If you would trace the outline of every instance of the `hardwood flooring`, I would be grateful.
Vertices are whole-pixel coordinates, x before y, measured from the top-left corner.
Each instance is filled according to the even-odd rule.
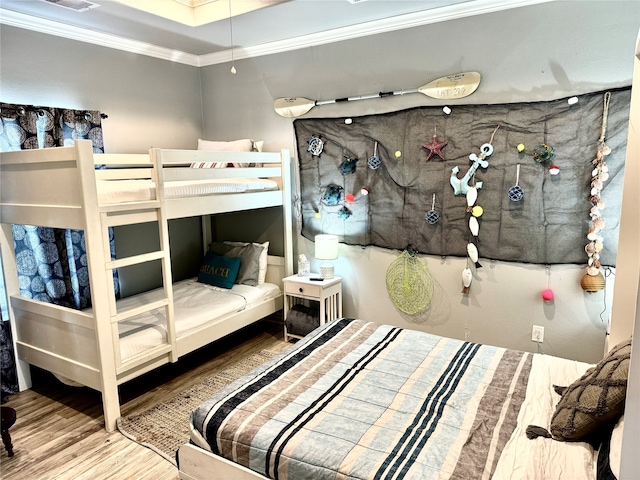
[[[0,477],[5,480],[104,480],[108,479],[137,480],[178,480],[177,468],[154,452],[128,439],[118,432],[107,433],[104,429],[100,394],[88,388],[68,387],[56,380],[50,373],[32,368],[34,388],[8,397],[6,405],[17,410],[17,421],[10,431],[15,454],[10,459],[3,447],[0,458]],[[226,364],[246,357],[263,349],[282,351],[292,345],[283,341],[281,314],[259,322],[182,358],[175,364],[164,366],[125,384],[120,387],[121,414],[126,415],[140,413],[155,404],[168,399],[199,382],[206,376],[224,369]]]

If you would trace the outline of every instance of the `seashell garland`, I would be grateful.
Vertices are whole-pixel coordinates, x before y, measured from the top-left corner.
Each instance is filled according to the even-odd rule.
[[[592,205],[590,212],[591,223],[587,237],[589,243],[584,247],[588,257],[587,268],[587,275],[593,277],[601,276],[600,270],[601,266],[600,259],[600,255],[603,249],[603,239],[601,234],[604,228],[605,223],[601,216],[601,211],[605,208],[605,204],[601,197],[601,193],[604,186],[604,182],[609,178],[608,167],[605,161],[605,157],[611,153],[611,149],[606,145],[604,140],[606,131],[607,118],[611,92],[606,92],[604,96],[603,119],[601,134],[598,144],[598,150],[592,163],[594,167],[592,171],[592,179],[590,185],[590,195],[589,200]],[[590,288],[589,293],[593,293],[593,284],[590,284]],[[584,281],[581,284],[584,290]]]

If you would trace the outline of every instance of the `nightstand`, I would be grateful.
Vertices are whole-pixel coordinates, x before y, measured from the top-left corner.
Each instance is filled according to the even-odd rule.
[[[297,275],[293,275],[283,279],[284,291],[284,314],[285,318],[284,337],[285,341],[289,341],[290,338],[302,338],[302,335],[296,335],[287,331],[286,320],[292,307],[296,305],[306,305],[313,309],[318,308],[320,326],[325,323],[342,317],[342,277],[336,277],[319,281],[313,281],[309,278],[318,278],[319,274],[312,274],[308,277],[301,277]]]

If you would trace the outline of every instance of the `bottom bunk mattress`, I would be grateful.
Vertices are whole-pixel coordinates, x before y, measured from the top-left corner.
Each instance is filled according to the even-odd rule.
[[[528,425],[548,425],[559,398],[552,385],[570,385],[591,366],[585,363],[456,340],[361,320],[341,319],[321,326],[287,351],[250,373],[199,406],[191,415],[191,443],[270,478],[289,479],[374,479],[385,478],[428,479],[448,478],[469,479],[495,478],[594,479],[597,452],[588,443],[555,441],[547,438],[528,439],[525,432]]]
[[[206,324],[211,324],[231,314],[241,311],[279,296],[281,292],[277,285],[269,283],[253,286],[235,284],[232,289],[225,289],[198,282],[195,278],[174,283],[173,290],[176,337],[179,338]],[[164,307],[120,322],[119,326],[121,358],[124,360],[166,341],[166,327]],[[145,305],[164,298],[163,288],[124,298],[116,303],[119,311]]]

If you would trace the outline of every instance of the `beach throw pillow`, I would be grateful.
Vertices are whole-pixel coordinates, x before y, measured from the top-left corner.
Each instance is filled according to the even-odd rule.
[[[602,436],[623,414],[626,394],[631,348],[631,338],[614,347],[597,365],[591,368],[575,382],[564,389],[555,389],[562,392],[561,398],[557,405],[551,420],[549,432],[541,427],[530,425],[527,429],[527,436],[532,439],[541,436],[561,441],[586,441],[595,445],[600,441]]]
[[[234,258],[217,255],[211,252],[207,252],[205,256],[198,275],[198,282],[204,283],[215,286],[228,289],[232,288],[237,277],[241,261],[240,258]]]

